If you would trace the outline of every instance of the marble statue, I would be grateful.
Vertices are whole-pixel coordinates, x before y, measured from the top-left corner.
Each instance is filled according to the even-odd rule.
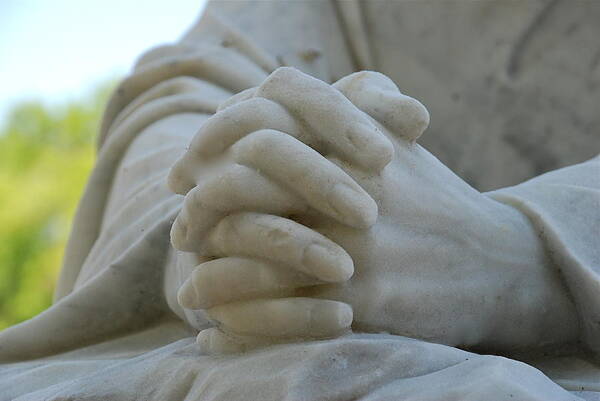
[[[202,17],[177,43],[154,48],[143,55],[109,101],[100,130],[98,160],[79,206],[52,307],[34,318],[0,333],[0,400],[544,400],[600,400],[600,112],[600,4],[592,0],[560,1],[281,1],[211,1]]]

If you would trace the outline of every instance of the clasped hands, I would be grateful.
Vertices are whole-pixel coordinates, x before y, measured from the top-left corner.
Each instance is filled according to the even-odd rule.
[[[201,261],[179,291],[178,301],[186,309],[204,309],[216,325],[199,333],[198,341],[208,353],[234,352],[274,343],[335,337],[351,330],[393,333],[457,346],[504,349],[570,341],[577,335],[575,313],[561,281],[548,259],[543,245],[525,215],[476,191],[415,142],[430,122],[428,112],[419,102],[402,94],[390,79],[376,72],[358,72],[330,85],[290,68],[281,68],[272,73],[260,87],[247,90],[224,102],[217,113],[205,122],[182,157],[170,171],[169,187],[186,198],[172,229],[171,236],[175,249],[198,254]]]

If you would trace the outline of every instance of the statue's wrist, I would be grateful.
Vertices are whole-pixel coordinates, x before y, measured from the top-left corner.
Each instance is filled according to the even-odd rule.
[[[498,296],[506,313],[505,317],[507,325],[514,326],[507,333],[505,340],[510,341],[520,337],[524,346],[540,346],[574,341],[578,335],[578,320],[576,310],[567,288],[561,276],[560,271],[551,258],[550,251],[536,228],[525,214],[510,205],[499,204],[497,216],[500,222],[495,249],[492,253],[496,256],[503,254],[501,263],[506,272],[506,280],[501,281]]]

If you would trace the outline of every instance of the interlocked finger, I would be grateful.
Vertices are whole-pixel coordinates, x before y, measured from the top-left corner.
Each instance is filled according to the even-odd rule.
[[[310,129],[311,134],[320,142],[316,149],[323,152],[328,150],[336,154],[340,159],[359,166],[371,172],[379,172],[391,161],[394,151],[393,146],[384,134],[358,109],[341,93],[330,85],[292,68],[282,67],[273,72],[256,91],[256,97],[264,97],[282,105],[293,115],[301,119]]]
[[[215,327],[211,327],[200,332],[197,337],[197,342],[203,352],[205,353],[217,355],[237,353],[244,352],[249,350],[282,342],[289,342],[291,339],[282,338],[278,339],[270,337],[258,336],[243,336],[231,333],[227,333],[220,329]]]
[[[407,140],[414,141],[422,134],[429,124],[429,114],[426,108],[417,100],[401,93],[393,81],[383,74],[371,71],[360,71],[347,76],[336,82],[333,87],[340,91],[357,107],[378,121],[392,132]]]
[[[300,212],[306,210],[307,206],[303,200],[252,169],[242,165],[234,164],[228,168],[226,172],[191,190],[185,197],[182,209],[172,226],[171,233],[171,241],[174,247],[180,250],[205,254],[206,238],[210,230],[227,214],[244,210],[283,215]]]
[[[224,217],[210,233],[208,239],[210,254],[218,257],[239,256],[266,260],[278,265],[282,265],[316,278],[324,282],[340,282],[348,280],[352,275],[354,270],[353,261],[346,251],[334,242],[319,233],[289,219],[277,216],[265,214],[243,212]]]
[[[256,91],[256,86],[242,91],[226,99],[220,103],[217,109],[217,112],[220,112],[227,108],[231,106],[253,98]]]
[[[375,223],[377,216],[377,203],[351,177],[340,168],[309,147],[289,135],[273,130],[261,130],[250,135],[237,142],[232,148],[235,160],[239,163],[252,167],[284,186],[301,197],[313,208],[335,219],[344,224],[357,228],[368,228]]]
[[[294,118],[279,104],[263,98],[252,98],[230,106],[207,120],[193,140],[190,146],[190,151],[199,155],[209,157],[226,149],[245,136],[261,129],[274,129],[295,137],[299,137],[301,132],[299,127]]]
[[[340,168],[303,143],[288,135],[274,130],[261,130],[245,137],[234,145],[222,163],[238,163],[220,177],[212,179],[203,185],[197,186],[187,193],[183,208],[172,229],[173,245],[179,250],[201,252],[199,246],[207,229],[216,224],[223,215],[230,212],[245,210],[284,215],[306,211],[309,206],[342,223],[357,228],[368,228],[375,223],[377,216],[377,204],[354,180]],[[206,174],[206,170],[219,168],[218,164],[199,169],[197,174]],[[172,172],[170,178],[177,176],[178,172]]]
[[[234,143],[248,135],[256,131],[267,128],[278,130],[294,137],[301,137],[301,131],[293,117],[281,106],[269,100],[260,98],[254,98],[233,104],[206,120],[194,137],[187,152],[175,163],[170,172],[168,182],[170,189],[176,193],[184,195],[196,185],[197,180],[195,176],[198,171],[203,171],[208,163],[212,162]]]
[[[240,257],[227,257],[205,262],[197,267],[179,290],[178,299],[180,305],[189,309],[208,309],[220,305],[240,301],[253,299],[292,296],[296,288],[322,283],[317,279],[309,276],[291,268],[262,260]]]
[[[308,298],[283,298],[279,299],[262,299],[232,303],[215,307],[207,310],[209,317],[217,322],[219,327],[225,331],[248,336],[321,338],[339,335],[350,327],[353,317],[352,308],[347,304],[336,301]]]

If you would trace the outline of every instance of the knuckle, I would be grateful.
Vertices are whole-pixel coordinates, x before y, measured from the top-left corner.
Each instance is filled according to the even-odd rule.
[[[265,236],[268,240],[271,246],[279,248],[286,248],[294,244],[294,238],[291,232],[280,227],[269,227],[266,231]]]
[[[253,87],[242,91],[226,99],[217,107],[217,112],[221,112],[226,109],[236,105],[252,97],[255,93],[257,88]]]
[[[264,153],[272,149],[283,135],[274,130],[268,129],[261,129],[252,133],[238,142],[235,147],[235,151],[236,157],[240,160],[252,160],[256,158],[260,158]]]
[[[271,100],[260,97],[255,97],[239,104],[239,108],[231,111],[236,113],[235,118],[239,121],[246,125],[246,129],[253,131],[261,129],[273,129],[287,132],[292,135],[297,135],[299,129],[295,120],[283,106]]]
[[[173,165],[169,172],[167,179],[167,184],[170,190],[175,193],[180,194],[184,194],[188,192],[192,187],[191,180],[188,176],[184,167],[185,161],[183,157],[182,157]]]
[[[245,180],[250,179],[247,169],[240,165],[236,165],[231,169],[227,171],[220,176],[210,181],[200,190],[201,194],[202,203],[219,210],[226,200],[238,197]]]
[[[268,95],[271,91],[280,89],[287,86],[291,81],[304,76],[304,74],[298,70],[292,67],[279,67],[269,75],[265,81],[261,84],[257,90],[257,95],[269,97]]]
[[[273,79],[279,81],[283,81],[292,77],[304,76],[297,68],[284,66],[278,68],[270,74],[266,81]]]
[[[184,204],[182,212],[192,213],[197,208],[202,206],[205,195],[204,191],[199,186],[195,186],[194,188],[187,193],[184,199]]]
[[[252,98],[228,109],[230,115],[242,124],[251,129],[268,128],[268,122],[273,116],[281,112],[279,105],[269,100],[262,98]]]
[[[187,230],[187,223],[181,213],[177,217],[172,226],[170,234],[171,240],[172,245],[177,249],[181,250],[185,250],[188,231]]]
[[[179,76],[174,78],[173,78],[168,81],[168,90],[175,92],[184,91],[189,87],[195,84],[195,79],[190,77],[184,76]]]
[[[212,211],[222,211],[224,202],[231,197],[236,195],[237,185],[236,177],[233,173],[228,172],[212,180],[201,186],[196,186],[185,196],[183,209],[190,215],[194,215],[201,211],[205,213]]]
[[[232,107],[239,109],[246,109],[251,111],[254,113],[263,111],[263,110],[271,108],[272,109],[279,105],[278,104],[268,99],[260,97],[253,97],[238,104]]]

